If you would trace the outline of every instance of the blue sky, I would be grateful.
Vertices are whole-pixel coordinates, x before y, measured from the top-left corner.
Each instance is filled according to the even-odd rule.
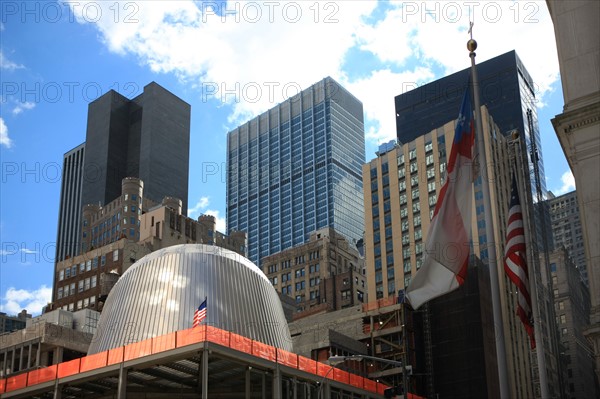
[[[573,180],[549,119],[562,112],[563,100],[552,24],[544,1],[514,2],[378,2],[370,1],[274,2],[124,1],[81,1],[74,2],[52,1],[2,1],[1,6],[1,46],[0,61],[1,85],[0,148],[2,171],[0,230],[1,251],[0,276],[0,310],[12,314],[24,308],[36,314],[50,298],[60,185],[62,155],[85,140],[88,103],[112,88],[131,98],[141,93],[145,84],[155,81],[192,105],[189,198],[190,217],[209,212],[217,217],[220,228],[224,231],[225,197],[224,163],[227,131],[324,77],[331,75],[364,103],[367,159],[372,159],[378,144],[395,137],[394,96],[416,86],[470,66],[466,47],[469,13],[474,21],[474,37],[479,41],[478,63],[515,48],[536,82],[540,126],[548,189],[558,193],[574,190]]]

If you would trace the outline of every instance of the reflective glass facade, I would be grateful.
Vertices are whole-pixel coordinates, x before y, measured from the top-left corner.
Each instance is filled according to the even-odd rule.
[[[361,167],[365,157],[364,125],[362,103],[332,79],[328,77],[272,109],[228,133],[227,172],[227,231],[240,230],[248,233],[248,257],[258,265],[261,258],[308,241],[310,232],[329,225],[353,242],[361,238],[363,231],[363,205]]]
[[[548,206],[543,202],[547,197],[545,177],[537,112],[536,85],[514,50],[477,64],[482,106],[486,105],[495,122],[504,136],[516,129],[525,136],[525,142],[521,152],[525,161],[529,166],[531,190],[528,194],[533,203],[541,203],[536,208],[536,225],[539,249],[543,250],[545,243],[551,251],[553,245]],[[466,87],[469,81],[470,68],[468,68],[395,97],[397,136],[400,143],[408,143],[455,118]]]

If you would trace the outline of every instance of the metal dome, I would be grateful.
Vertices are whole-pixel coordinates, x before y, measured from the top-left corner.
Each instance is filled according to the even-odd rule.
[[[205,323],[288,351],[292,351],[292,343],[286,319],[277,293],[263,272],[248,259],[232,251],[219,247],[200,244],[184,244],[170,247],[156,251],[142,258],[127,270],[112,289],[104,306],[97,329],[87,354],[98,353],[109,349],[180,330],[191,328],[195,310],[207,298],[207,314]]]

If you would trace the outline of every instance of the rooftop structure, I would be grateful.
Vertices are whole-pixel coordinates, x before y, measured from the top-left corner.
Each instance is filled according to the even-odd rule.
[[[292,345],[286,320],[277,293],[261,270],[247,259],[232,251],[218,247],[201,244],[188,244],[168,247],[151,253],[138,261],[122,275],[109,295],[104,307],[97,332],[88,353],[93,354],[131,343],[185,329],[191,327],[195,310],[206,300],[206,323],[291,352]]]

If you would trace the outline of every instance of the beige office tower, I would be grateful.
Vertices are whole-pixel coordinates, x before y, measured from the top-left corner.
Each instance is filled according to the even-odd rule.
[[[365,251],[368,295],[372,300],[395,295],[406,288],[422,263],[426,237],[442,184],[447,175],[446,169],[454,136],[455,122],[452,121],[410,142],[401,145],[393,144],[383,145],[375,158],[363,166],[363,178],[365,213]],[[530,349],[528,337],[522,324],[516,315],[517,299],[515,286],[510,283],[503,269],[504,238],[511,185],[511,162],[516,163],[515,144],[521,138],[509,143],[488,113],[486,107],[481,107],[487,157],[490,172],[491,210],[494,223],[494,241],[496,248],[502,311],[511,398],[529,398],[535,395],[534,367],[535,357]],[[481,184],[476,180],[474,188],[472,227],[473,254],[487,265],[487,251],[479,244],[493,241],[486,237]],[[487,386],[497,387],[497,373],[495,355],[486,356]],[[490,330],[494,326],[482,323],[482,334],[493,344],[494,332]],[[521,195],[525,219],[532,217],[526,204],[528,196]],[[481,296],[490,295],[486,290],[481,290]],[[444,301],[444,295],[434,301]],[[547,323],[543,322],[540,328],[547,327]],[[556,363],[547,366],[556,368]],[[527,186],[521,181],[521,187]],[[543,320],[548,319],[544,313]]]

